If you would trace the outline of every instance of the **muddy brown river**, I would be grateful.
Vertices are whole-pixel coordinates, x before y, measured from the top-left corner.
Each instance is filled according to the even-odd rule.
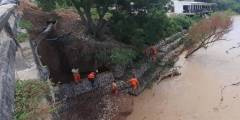
[[[182,75],[178,77],[173,78],[162,81],[159,85],[155,84],[151,89],[146,90],[143,94],[138,97],[134,98],[134,110],[132,114],[126,120],[240,120],[240,85],[231,86],[231,84],[240,82],[240,48],[232,49],[230,51],[226,52],[229,49],[240,44],[240,17],[233,17],[234,23],[231,32],[227,33],[225,36],[226,41],[221,41],[212,45],[207,49],[201,49],[188,59],[184,59],[184,53],[180,58],[176,65],[182,66],[181,71]],[[224,90],[221,89],[226,86]],[[221,95],[223,99],[221,102]]]

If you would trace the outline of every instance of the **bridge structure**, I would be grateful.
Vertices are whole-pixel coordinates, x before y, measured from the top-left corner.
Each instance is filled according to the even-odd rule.
[[[215,3],[211,3],[198,1],[189,1],[191,0],[187,1],[187,0],[182,1],[176,0],[172,0],[171,4],[171,8],[169,12],[173,14],[178,14],[189,15],[202,14],[206,14],[210,13],[214,11],[216,5]]]

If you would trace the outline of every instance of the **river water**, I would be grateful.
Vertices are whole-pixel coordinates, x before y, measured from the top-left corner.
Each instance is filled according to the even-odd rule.
[[[220,41],[212,45],[207,49],[202,49],[195,53],[194,55],[187,59],[184,58],[184,54],[180,56],[180,60],[175,64],[182,66],[181,71],[182,75],[178,77],[173,78],[162,81],[159,85],[155,84],[151,89],[146,90],[143,94],[139,96],[134,99],[134,110],[132,114],[126,120],[240,120],[240,86],[229,86],[235,83],[240,82],[240,49],[233,49],[228,52],[225,52],[234,46],[238,46],[240,42],[240,17],[233,17],[233,21],[234,21],[232,30],[223,37],[227,40],[225,41]],[[223,96],[223,101],[221,101],[221,96]],[[223,89],[221,89],[225,86],[228,86]]]

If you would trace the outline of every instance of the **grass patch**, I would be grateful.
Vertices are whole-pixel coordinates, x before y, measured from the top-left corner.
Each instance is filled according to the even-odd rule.
[[[32,23],[30,21],[26,20],[20,20],[19,25],[20,28],[29,30],[30,29],[32,28]]]
[[[29,80],[27,81],[17,81],[16,83],[15,102],[15,108],[14,119],[17,120],[29,120],[41,118],[42,117],[38,117],[42,114],[49,114],[51,110],[51,108],[49,105],[45,105],[45,106],[40,102],[44,99],[43,98],[50,95],[50,89],[47,83],[42,81]]]
[[[26,20],[20,20],[19,24],[18,22],[18,27],[22,29],[30,30],[32,27],[32,23],[30,21]],[[24,32],[19,32],[21,33],[18,33],[16,38],[19,43],[24,42],[29,38],[29,34]]]
[[[110,58],[111,58],[112,63],[116,64],[125,65],[132,63],[133,63],[133,61],[137,56],[137,52],[133,50],[129,49],[118,48],[114,48],[112,51]]]
[[[18,33],[16,38],[19,43],[25,42],[29,37],[29,34],[27,33]]]

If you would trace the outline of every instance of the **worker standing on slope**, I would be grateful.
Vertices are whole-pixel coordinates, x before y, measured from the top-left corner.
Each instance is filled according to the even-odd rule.
[[[95,71],[97,72],[90,72],[88,75],[88,79],[90,82],[93,88],[94,86],[95,88],[94,82],[95,84],[96,73],[98,73],[98,70]]]
[[[114,80],[112,83],[112,93],[113,95],[117,95],[118,93],[118,89],[116,81]]]
[[[128,81],[133,91],[134,91],[138,88],[139,84],[139,82],[137,78],[136,79],[136,75],[132,75],[134,76]]]
[[[158,53],[157,48],[153,47],[151,47],[150,51],[150,55],[153,62],[156,62],[157,60],[157,55]]]
[[[157,60],[158,49],[154,46],[152,46],[150,47],[145,49],[144,52],[145,56],[147,56],[151,61],[156,62]]]
[[[73,77],[76,84],[78,84],[80,82],[81,78],[79,73],[79,69],[72,69]]]

